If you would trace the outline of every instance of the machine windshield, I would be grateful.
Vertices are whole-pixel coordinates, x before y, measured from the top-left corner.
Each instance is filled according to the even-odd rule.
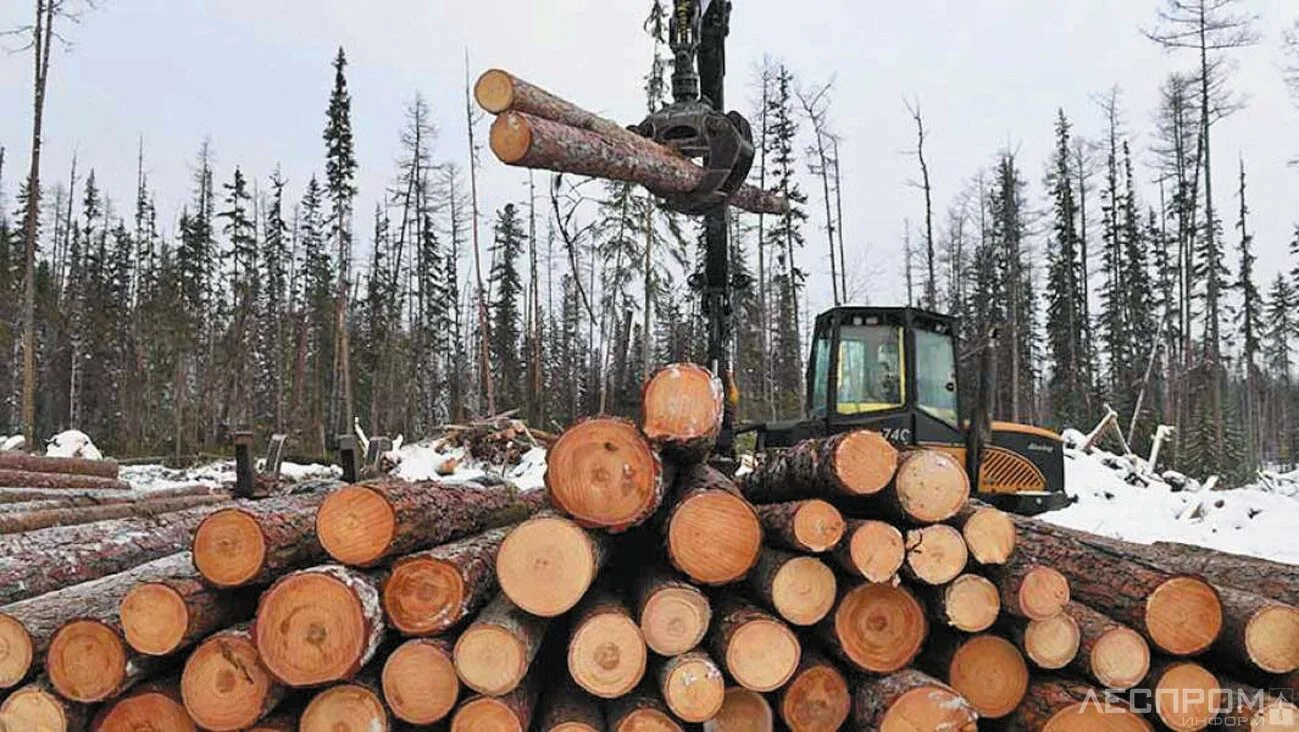
[[[841,414],[858,414],[885,410],[900,407],[904,400],[903,329],[890,325],[843,325],[840,330],[837,388],[837,411]]]
[[[916,367],[916,387],[917,405],[927,413],[952,425],[956,425],[958,401],[953,341],[950,335],[917,328],[915,333]]]

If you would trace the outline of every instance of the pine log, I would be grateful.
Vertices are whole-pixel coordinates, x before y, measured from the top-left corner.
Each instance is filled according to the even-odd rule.
[[[542,696],[543,709],[536,729],[540,732],[602,732],[606,729],[604,715],[597,700],[586,693],[569,679],[565,678],[551,684]]]
[[[1239,667],[1256,669],[1269,674],[1285,674],[1299,669],[1299,609],[1265,597],[1231,587],[1218,588],[1223,610],[1223,631],[1214,647],[1215,651]]]
[[[911,449],[902,453],[898,459],[896,472],[891,483],[880,492],[876,501],[891,514],[913,524],[925,525],[949,520],[964,508],[970,495],[970,481],[963,465],[946,452],[930,449]]]
[[[606,705],[606,718],[610,732],[683,732],[682,728],[673,718],[656,690],[648,684],[644,684],[639,689],[625,696],[609,701]]]
[[[1003,610],[1012,616],[1029,620],[1039,620],[1049,618],[1060,613],[1071,598],[1071,582],[1050,564],[1033,562],[1024,552],[1019,552],[1010,558],[1006,564],[988,568],[987,573],[999,590]]]
[[[544,617],[555,617],[573,608],[583,597],[608,559],[612,544],[610,537],[604,533],[584,529],[575,522],[550,512],[525,521],[510,531],[501,544],[495,560],[495,572],[502,592],[516,605],[530,613]]]
[[[851,711],[852,697],[847,680],[837,667],[821,655],[805,650],[795,673],[787,685],[779,691],[778,706],[780,717],[791,732],[837,732],[847,720]]]
[[[906,556],[905,540],[900,530],[888,522],[875,520],[848,519],[846,525],[846,538],[834,551],[833,555],[842,569],[873,582],[886,582],[893,578],[901,568]]]
[[[674,567],[698,583],[708,585],[726,584],[743,578],[756,564],[762,546],[763,532],[755,510],[735,489],[734,483],[718,471],[705,465],[695,465],[682,470],[677,480],[673,504],[666,513],[662,529],[665,536],[668,557]]]
[[[1169,542],[1157,542],[1150,545],[1131,544],[1132,549],[1148,561],[1169,571],[1203,577],[1218,587],[1233,587],[1268,597],[1299,607],[1299,572],[1295,572],[1294,565],[1192,545]]]
[[[928,634],[928,626],[924,609],[911,592],[902,586],[874,583],[862,583],[845,589],[833,614],[817,626],[818,634],[827,648],[856,669],[877,674],[888,674],[908,666],[919,652]]]
[[[142,730],[164,730],[168,732],[198,732],[198,728],[187,713],[181,699],[175,678],[162,681],[149,683],[136,688],[126,695],[107,704],[98,712],[92,723],[93,732],[138,732]]]
[[[228,494],[230,492],[218,486],[203,484],[193,484],[145,490],[132,489],[115,491],[95,490],[66,490],[31,488],[0,488],[0,508],[8,512],[10,505],[46,500],[63,502],[76,506],[108,505],[118,503],[128,503],[143,500],[180,497],[187,496]]]
[[[596,133],[611,139],[623,140],[629,144],[638,144],[644,142],[644,138],[619,124],[589,112],[568,101],[500,69],[490,69],[482,74],[474,85],[474,98],[484,110],[495,115],[511,111],[523,112],[562,124]]]
[[[162,659],[139,654],[130,649],[123,638],[116,614],[116,602],[95,602],[77,610],[82,616],[64,623],[52,636],[45,660],[45,671],[55,689],[65,698],[82,703],[100,702],[118,696],[137,683],[151,676],[166,665]]]
[[[798,638],[789,627],[775,617],[754,606],[728,595],[719,595],[716,601],[712,624],[708,638],[710,653],[741,686],[759,692],[773,691],[786,683],[797,669],[802,649]]]
[[[725,400],[722,382],[708,369],[692,363],[675,363],[659,368],[645,381],[642,391],[642,430],[651,443],[665,456],[678,463],[690,464],[703,461],[711,452],[721,428]]]
[[[445,638],[414,638],[397,647],[386,659],[382,668],[381,682],[384,701],[397,719],[415,725],[428,725],[437,723],[449,716],[458,699],[460,683],[456,673],[453,658],[454,640]]]
[[[1134,713],[1119,701],[1108,698],[1104,691],[1083,684],[1050,677],[1034,677],[1030,683],[1022,703],[1007,719],[1006,729],[1012,732],[1150,732],[1154,729],[1144,718]]]
[[[28,472],[89,476],[94,476],[116,479],[119,474],[119,466],[115,461],[103,459],[97,460],[82,458],[39,456],[16,451],[2,450],[0,454],[0,470],[12,470]]]
[[[645,673],[648,654],[643,636],[629,609],[620,599],[606,588],[599,588],[592,591],[575,612],[572,622],[572,631],[567,650],[567,667],[572,679],[588,693],[604,699],[615,698],[630,692],[639,684]]]
[[[530,681],[502,696],[476,696],[466,701],[457,709],[451,723],[451,732],[527,732],[530,728],[539,698],[537,683]]]
[[[637,577],[635,593],[637,618],[644,638],[649,648],[659,655],[675,656],[695,648],[704,639],[711,621],[711,606],[707,597],[696,587],[681,579],[679,575],[664,567],[658,567]]]
[[[326,491],[286,496],[245,503],[214,512],[194,530],[191,544],[196,568],[207,582],[219,588],[230,588],[265,584],[288,571],[317,563],[328,558],[314,531],[315,510],[325,499]]]
[[[1041,669],[1054,671],[1063,669],[1070,665],[1078,655],[1082,640],[1082,632],[1077,621],[1068,613],[1063,612],[1051,617],[1027,622],[1020,620],[1009,624],[1007,635],[1013,639],[1028,659]]]
[[[1150,672],[1140,688],[1143,694],[1148,694],[1143,701],[1153,705],[1159,722],[1174,732],[1195,732],[1209,726],[1223,705],[1223,695],[1216,675],[1198,663],[1183,660],[1155,659],[1151,665]]]
[[[921,587],[915,588],[921,595],[930,619],[942,626],[969,633],[983,632],[994,624],[1000,612],[1000,598],[996,586],[985,577],[974,574],[962,574],[946,585],[934,587]]]
[[[46,677],[41,677],[9,694],[0,705],[0,730],[16,732],[31,730],[38,732],[84,732],[88,727],[93,707],[68,700],[58,694]]]
[[[886,439],[876,432],[858,430],[828,437],[805,440],[784,451],[769,454],[749,473],[739,478],[738,485],[744,496],[754,503],[778,503],[805,498],[843,496],[867,496],[883,491],[894,477],[898,464],[898,452]]]
[[[387,732],[391,727],[391,721],[388,711],[383,702],[375,680],[372,675],[367,674],[350,682],[333,685],[314,695],[303,710],[298,727],[299,732]]]
[[[29,501],[0,504],[0,519],[16,514],[23,514],[56,509],[74,508],[79,505],[86,505],[67,500],[49,499],[38,499]]]
[[[947,732],[976,732],[978,715],[965,699],[945,684],[916,670],[906,669],[884,677],[861,679],[856,685],[853,710],[854,729],[888,732],[895,730],[943,730]]]
[[[936,524],[908,531],[905,538],[906,556],[903,566],[904,575],[913,580],[928,585],[944,585],[952,581],[964,571],[968,561],[968,548],[960,532],[946,524]]]
[[[478,693],[496,696],[507,694],[514,690],[523,682],[538,653],[549,619],[532,615],[515,606],[504,593],[500,594],[482,610],[455,643],[453,657],[457,673],[464,684]]]
[[[516,111],[507,111],[497,116],[490,129],[490,147],[500,161],[509,165],[622,181],[642,185],[659,195],[694,192],[705,179],[704,169],[667,148],[644,138],[607,137],[601,134]],[[755,213],[784,214],[789,203],[780,195],[745,184],[727,201],[730,205]]]
[[[664,660],[655,675],[665,704],[677,718],[689,723],[700,723],[712,718],[719,712],[724,701],[725,684],[721,670],[708,654],[698,649]]]
[[[335,561],[352,566],[369,567],[391,557],[430,547],[496,527],[518,522],[540,509],[545,501],[541,492],[518,493],[511,488],[484,488],[475,484],[444,484],[436,482],[407,483],[398,481],[375,481],[344,487],[328,495],[317,509],[315,530],[321,544]]]
[[[545,483],[551,504],[584,526],[603,529],[617,533],[642,523],[655,513],[663,500],[668,478],[657,454],[642,433],[630,421],[613,417],[599,417],[582,420],[568,427],[548,450]]]
[[[834,572],[817,558],[764,547],[754,569],[745,579],[750,591],[778,613],[786,621],[797,626],[811,626],[822,620],[831,610],[836,599],[837,583]]]
[[[340,565],[320,565],[290,573],[280,578],[261,596],[253,628],[254,639],[263,664],[277,681],[289,687],[309,687],[351,679],[373,657],[384,635],[384,628],[377,578]]]
[[[844,535],[846,527],[843,515],[832,505],[818,498],[782,503],[755,505],[768,544],[798,552],[819,553],[826,552],[838,546]]]
[[[389,623],[404,635],[425,636],[441,634],[478,610],[497,592],[498,584],[494,569],[497,553],[504,538],[515,527],[506,526],[431,549],[403,556],[393,561],[391,574],[383,587],[383,604]]]
[[[35,488],[51,490],[107,490],[124,491],[132,489],[129,484],[115,478],[82,475],[36,472],[0,468],[0,486],[11,488]]]
[[[1299,728],[1299,708],[1291,701],[1262,689],[1230,679],[1219,679],[1225,694],[1223,698],[1225,709],[1211,722],[1215,728],[1248,730],[1252,732],[1293,732]]]
[[[258,600],[254,593],[246,590],[218,591],[203,583],[194,566],[191,552],[182,552],[167,560],[151,563],[159,566],[160,571],[154,576],[137,580],[123,596],[119,608],[120,623],[126,640],[138,653],[155,656],[167,656],[217,630],[252,618]]]
[[[997,565],[1004,564],[1014,552],[1017,542],[1017,532],[1014,523],[1005,512],[993,507],[970,501],[953,519],[952,523],[960,529],[969,549],[971,559],[981,565]]]
[[[11,534],[32,531],[50,527],[83,524],[106,520],[130,517],[151,518],[164,514],[196,507],[227,503],[232,499],[227,495],[201,495],[94,506],[66,507],[0,515],[0,534]]]
[[[1029,681],[1029,670],[1022,654],[1009,640],[993,634],[983,634],[967,637],[944,631],[931,637],[922,656],[924,668],[946,683],[970,704],[982,719],[999,719],[1008,715],[1019,705],[1025,694]]]
[[[762,694],[737,686],[732,686],[725,690],[723,704],[717,715],[703,723],[703,732],[772,732],[774,728],[774,715],[770,705]]]
[[[1208,649],[1218,637],[1223,627],[1223,610],[1217,591],[1202,579],[1165,571],[1110,543],[1090,540],[1079,534],[1061,531],[1044,522],[1017,517],[1015,521],[1022,541],[1017,555],[1057,569],[1068,577],[1072,597],[1143,634],[1155,647],[1172,656],[1195,655]]]
[[[200,643],[187,659],[180,677],[180,692],[186,711],[202,729],[214,732],[232,732],[250,727],[271,713],[283,698],[284,688],[273,679],[261,661],[251,633],[247,628],[238,627],[213,634]]]
[[[1131,688],[1145,678],[1149,670],[1151,655],[1149,647],[1144,638],[1132,629],[1081,603],[1071,601],[1064,610],[1076,623],[1079,630],[1079,649],[1071,665],[1073,669],[1085,677],[1095,681],[1104,688],[1121,690]]]

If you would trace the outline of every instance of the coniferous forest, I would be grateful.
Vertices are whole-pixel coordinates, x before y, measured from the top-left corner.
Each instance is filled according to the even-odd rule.
[[[518,200],[489,211],[480,206],[479,169],[497,163],[484,151],[486,124],[465,93],[464,109],[432,109],[418,93],[409,100],[383,201],[372,210],[357,210],[356,160],[346,49],[321,62],[319,173],[289,183],[272,161],[215,162],[221,136],[197,142],[190,160],[152,160],[142,145],[134,190],[109,190],[99,184],[94,160],[77,158],[65,171],[39,166],[40,118],[49,66],[60,64],[59,34],[84,32],[71,23],[72,0],[31,0],[34,24],[23,31],[34,76],[35,136],[0,142],[0,432],[42,439],[69,427],[81,428],[112,455],[188,455],[221,449],[234,429],[290,433],[297,454],[318,455],[355,422],[368,432],[418,438],[440,425],[515,409],[534,426],[550,430],[592,413],[632,414],[647,370],[665,362],[700,358],[706,337],[689,277],[699,264],[700,226],[634,186],[522,172]],[[960,316],[962,355],[988,346],[996,376],[991,411],[999,418],[1087,430],[1112,406],[1139,453],[1160,423],[1176,427],[1163,462],[1184,472],[1243,483],[1263,463],[1294,464],[1299,457],[1299,211],[1288,250],[1293,268],[1266,280],[1257,273],[1249,167],[1218,134],[1218,123],[1248,103],[1233,86],[1232,54],[1270,34],[1242,0],[1152,0],[1147,42],[1166,48],[1168,71],[1154,120],[1127,117],[1121,87],[1103,92],[1094,108],[1024,116],[1053,126],[1055,146],[1048,160],[1026,160],[1013,148],[994,151],[960,191],[932,191],[929,168],[945,164],[926,149],[927,120],[918,101],[880,114],[907,114],[914,124],[915,199],[903,257],[878,276],[904,281],[909,303]],[[730,83],[751,85],[756,155],[750,183],[785,194],[795,206],[785,216],[732,215],[732,260],[751,283],[735,294],[734,349],[741,422],[800,416],[811,325],[809,262],[829,260],[833,302],[863,302],[871,289],[849,273],[854,241],[840,225],[858,182],[841,177],[834,85],[797,76],[794,63],[768,57],[758,69],[732,69]],[[669,97],[665,2],[647,0],[646,109],[659,108]],[[146,168],[164,165],[192,170],[186,205],[175,219],[160,216]],[[1299,97],[1299,24],[1278,64]],[[434,153],[438,129],[467,126],[471,148]],[[972,386],[973,357],[961,361],[963,382]],[[1230,169],[1233,191],[1212,187]]]

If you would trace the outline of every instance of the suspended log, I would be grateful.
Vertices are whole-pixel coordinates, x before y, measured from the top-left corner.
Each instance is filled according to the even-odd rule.
[[[538,732],[602,732],[606,729],[604,715],[597,700],[586,693],[569,679],[565,678],[551,684],[542,695],[542,703],[543,707],[537,727]]]
[[[745,580],[750,590],[789,623],[800,626],[814,625],[825,617],[833,607],[836,598],[837,584],[834,572],[817,558],[764,547],[754,569]]]
[[[790,679],[797,668],[802,650],[797,636],[783,622],[754,606],[727,595],[720,595],[717,599],[712,627],[708,638],[711,654],[741,686],[759,692],[770,692],[782,686]]]
[[[175,679],[147,684],[132,691],[125,696],[109,703],[97,714],[92,724],[94,732],[138,732],[142,730],[165,730],[169,732],[198,732],[198,728],[187,713],[182,703]]]
[[[386,732],[390,727],[390,717],[371,678],[347,683],[342,683],[327,688],[313,696],[303,711],[299,724],[299,732],[337,732],[346,730]]]
[[[827,648],[857,669],[875,674],[888,674],[908,666],[919,652],[928,634],[928,626],[923,608],[906,587],[872,583],[863,583],[846,589],[831,616],[817,626],[818,633]]]
[[[943,585],[952,581],[964,571],[968,561],[968,549],[962,534],[952,527],[944,524],[935,524],[908,531],[905,538],[906,556],[903,566],[905,576],[920,583],[930,585]]]
[[[193,533],[191,545],[195,566],[207,582],[219,588],[231,588],[268,583],[285,572],[320,562],[327,557],[314,532],[315,509],[325,500],[326,491],[266,499],[216,511],[204,520]]]
[[[540,492],[518,493],[512,489],[499,488],[487,489],[473,484],[409,483],[394,481],[377,481],[344,487],[328,495],[317,509],[315,530],[321,544],[333,560],[352,566],[370,567],[387,558],[430,547],[496,527],[518,522],[540,509],[545,501]]]
[[[572,679],[588,693],[604,699],[615,698],[629,692],[639,684],[646,671],[647,655],[646,644],[639,628],[625,604],[615,595],[603,587],[591,592],[574,613],[572,631],[567,650],[567,667]]]
[[[658,567],[637,578],[635,594],[637,617],[645,642],[652,651],[664,656],[675,656],[695,648],[704,638],[711,621],[711,607],[708,598],[696,587],[688,583],[666,568]]]
[[[451,732],[527,732],[530,728],[539,698],[539,682],[531,674],[528,680],[510,692],[499,696],[476,696],[463,703],[455,713],[451,725]]]
[[[614,122],[587,111],[570,102],[500,69],[491,69],[481,74],[474,87],[475,99],[484,110],[495,115],[511,111],[523,112],[562,124],[597,133],[611,139],[619,139],[631,144],[639,144],[645,141],[643,137]]]
[[[632,693],[608,702],[605,710],[609,729],[613,732],[683,732],[682,728],[673,718],[657,692],[647,684],[643,684],[640,688]]]
[[[920,592],[929,616],[935,623],[968,633],[979,633],[991,628],[1000,613],[1000,598],[996,586],[985,577],[974,574],[962,574],[948,584],[936,587],[915,588]]]
[[[389,623],[403,634],[417,636],[438,635],[478,610],[497,592],[498,584],[494,569],[497,553],[504,538],[514,527],[508,526],[495,529],[455,542],[400,557],[393,562],[390,575],[383,587],[383,604]]]
[[[1016,732],[1095,732],[1100,729],[1109,732],[1152,732],[1151,724],[1117,701],[1109,699],[1103,691],[1086,685],[1054,678],[1035,677],[1030,683],[1022,703],[1007,719],[1007,729]]]
[[[770,705],[762,694],[737,686],[733,686],[726,689],[722,706],[717,715],[703,723],[703,732],[771,732],[774,728],[774,716]]]
[[[530,613],[544,617],[555,617],[573,608],[584,596],[609,556],[611,541],[607,534],[584,529],[573,521],[550,513],[524,521],[510,531],[501,544],[495,560],[496,575],[502,591],[516,605]]]
[[[0,703],[0,730],[34,730],[38,732],[81,732],[88,727],[93,707],[71,701],[60,696],[45,677],[41,677],[31,683],[16,690]]]
[[[1006,513],[996,508],[971,501],[953,518],[953,524],[960,529],[969,549],[971,559],[981,565],[999,565],[1005,563],[1014,552],[1017,541],[1017,534],[1015,524]]]
[[[1216,675],[1199,664],[1181,660],[1155,659],[1151,664],[1150,672],[1140,688],[1150,691],[1150,700],[1160,721],[1173,732],[1196,732],[1209,726],[1225,701]]]
[[[529,614],[513,604],[505,594],[501,593],[483,609],[455,643],[453,657],[457,673],[464,684],[478,693],[494,696],[507,694],[514,690],[523,682],[539,650],[549,619]]]
[[[668,558],[674,567],[697,583],[708,585],[726,584],[741,579],[755,566],[761,550],[763,531],[754,509],[735,489],[734,483],[718,471],[705,465],[695,465],[683,470],[678,477],[673,504],[666,513],[663,523]]]
[[[943,683],[918,671],[907,669],[887,676],[860,680],[855,689],[853,714],[854,728],[862,730],[943,730],[950,732],[976,732],[978,714],[960,695]]]
[[[1214,649],[1235,664],[1273,674],[1285,674],[1299,669],[1299,609],[1253,593],[1229,587],[1219,589],[1223,615],[1223,631]]]
[[[11,534],[31,531],[51,527],[84,524],[111,519],[131,517],[152,518],[164,514],[196,507],[227,503],[233,499],[228,495],[199,495],[96,506],[66,507],[20,513],[0,515],[0,534]]]
[[[839,545],[845,533],[846,525],[843,516],[833,505],[817,498],[799,501],[759,505],[755,507],[764,531],[765,540],[772,545],[798,552],[819,553],[828,551]]]
[[[1040,668],[1047,670],[1060,670],[1070,665],[1078,655],[1081,646],[1082,632],[1077,621],[1068,613],[1063,612],[1045,619],[1014,623],[1011,627],[1008,635],[1013,638],[1027,657]]]
[[[1071,598],[1071,583],[1063,574],[1047,564],[1034,562],[1019,552],[1003,566],[989,568],[987,573],[997,586],[1000,594],[1002,608],[1012,616],[1030,620],[1039,620],[1049,618],[1060,613]]]
[[[885,489],[894,477],[898,464],[898,452],[888,441],[876,432],[858,430],[828,437],[805,440],[784,451],[769,455],[749,473],[738,479],[738,486],[747,499],[755,503],[777,503],[811,497],[860,496],[874,495]]]
[[[114,478],[84,475],[37,472],[0,468],[0,485],[10,488],[35,488],[51,490],[102,490],[125,491],[132,489],[128,483]]]
[[[355,570],[335,565],[321,565],[289,573],[276,581],[261,597],[253,628],[254,639],[263,664],[275,679],[286,686],[309,687],[350,679],[373,657],[385,633],[376,579]]]
[[[456,673],[453,658],[453,641],[443,638],[416,638],[407,641],[395,649],[384,662],[381,677],[383,697],[395,718],[414,725],[432,725],[448,717],[458,700],[460,683]]]
[[[787,685],[779,691],[778,708],[781,719],[791,732],[837,732],[847,720],[851,710],[852,696],[846,679],[836,666],[823,657],[811,651],[805,650],[795,673]]]
[[[187,713],[201,728],[215,732],[232,732],[249,728],[270,714],[283,698],[284,688],[273,679],[261,661],[251,633],[247,628],[234,628],[213,634],[200,643],[186,660],[180,679],[180,693]]]
[[[690,723],[700,723],[712,718],[719,712],[724,701],[725,685],[721,670],[708,654],[700,650],[695,650],[665,660],[659,667],[656,677],[663,701],[677,718]]]
[[[906,556],[905,540],[901,532],[889,522],[874,520],[848,519],[846,525],[847,537],[834,551],[833,555],[841,568],[872,582],[886,582],[893,578],[901,568]]]
[[[642,433],[629,421],[612,417],[599,417],[582,420],[567,428],[548,451],[545,483],[551,504],[583,525],[617,533],[642,523],[652,516],[661,504],[668,479],[657,454]]]
[[[0,451],[0,470],[10,470],[28,472],[86,476],[94,476],[113,479],[119,476],[119,465],[113,460],[95,460],[83,458],[39,456],[16,451]]]
[[[220,592],[203,583],[193,565],[192,555],[187,551],[155,563],[160,569],[156,576],[136,580],[123,596],[119,608],[120,623],[126,640],[134,650],[146,655],[167,656],[217,630],[251,618],[256,608],[257,596],[249,591]]]
[[[1133,687],[1147,676],[1151,659],[1149,646],[1140,634],[1081,603],[1070,602],[1064,610],[1075,622],[1079,630],[1079,647],[1071,666],[1085,677],[1095,680],[1104,688],[1121,690]]]
[[[721,429],[725,398],[721,380],[704,367],[689,363],[676,363],[659,368],[644,383],[642,394],[642,430],[651,443],[674,462],[687,464],[701,462],[710,454]]]
[[[949,633],[937,633],[929,642],[922,657],[924,667],[962,696],[982,719],[999,719],[1008,715],[1019,705],[1025,694],[1029,681],[1029,671],[1023,656],[1013,643],[997,635],[987,634],[964,637]]]

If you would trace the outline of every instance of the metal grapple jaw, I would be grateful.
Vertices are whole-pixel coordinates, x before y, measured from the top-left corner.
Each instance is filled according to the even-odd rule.
[[[697,161],[706,171],[699,185],[688,193],[657,193],[670,209],[689,215],[703,214],[725,205],[731,196],[746,180],[754,158],[751,127],[745,118],[735,111],[724,114],[711,108],[705,101],[693,100],[673,103],[650,115],[638,125],[629,128],[639,134],[672,149],[687,158]]]

